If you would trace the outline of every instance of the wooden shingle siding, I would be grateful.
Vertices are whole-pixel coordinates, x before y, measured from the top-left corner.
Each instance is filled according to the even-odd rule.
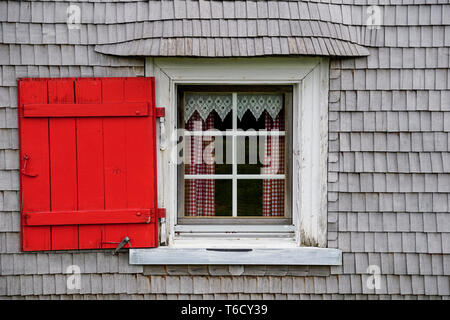
[[[327,3],[320,0],[298,1],[199,1],[183,0],[143,1],[123,0],[111,1],[70,1],[79,6],[82,11],[80,29],[69,30],[66,25],[68,1],[0,1],[0,299],[241,299],[450,299],[450,72],[450,6],[446,0],[334,0]],[[124,57],[131,54],[146,56],[246,57],[272,55],[326,55],[351,57],[331,59],[329,90],[328,217],[328,247],[343,250],[343,265],[330,267],[254,266],[130,266],[126,252],[114,257],[110,251],[96,252],[20,253],[19,159],[16,79],[22,77],[65,77],[144,76],[144,57]],[[65,270],[71,265],[79,265],[82,273],[82,290],[67,290]],[[366,7],[379,3],[382,20],[380,29],[366,29]],[[367,288],[368,265],[380,266],[382,287],[376,290]]]

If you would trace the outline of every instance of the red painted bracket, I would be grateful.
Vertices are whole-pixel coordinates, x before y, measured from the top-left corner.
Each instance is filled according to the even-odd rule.
[[[157,117],[165,117],[165,108],[163,107],[157,107],[155,108],[156,116]]]
[[[157,211],[157,218],[159,219],[166,218],[166,209],[164,208],[158,208]]]

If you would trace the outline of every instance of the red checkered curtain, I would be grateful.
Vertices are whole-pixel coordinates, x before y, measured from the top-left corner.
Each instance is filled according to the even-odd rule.
[[[263,216],[269,217],[280,216],[284,216],[284,193],[285,183],[284,179],[263,179]],[[284,174],[284,136],[267,136],[265,140],[264,160],[263,171],[264,174]],[[268,131],[284,131],[284,119],[282,113],[278,114],[274,120],[266,110],[265,113],[265,129]]]
[[[214,179],[187,179],[185,185],[185,216],[215,216],[215,183]],[[190,163],[186,168],[186,174],[192,175],[199,174],[214,174],[214,159],[205,159],[204,152],[205,148],[210,144],[212,140],[202,136],[191,136],[187,143],[187,155],[190,159]],[[204,122],[196,110],[189,119],[186,126],[187,131],[206,131],[214,128],[214,116],[212,111]]]

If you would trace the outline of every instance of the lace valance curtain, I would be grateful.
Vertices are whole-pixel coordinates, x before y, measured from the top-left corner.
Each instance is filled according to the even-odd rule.
[[[185,98],[185,120],[187,123],[196,110],[204,122],[213,111],[215,111],[223,121],[227,115],[232,111],[232,94],[224,93],[225,94],[217,93],[210,94],[200,93],[186,93]],[[257,121],[266,110],[273,120],[275,119],[283,107],[283,94],[269,94],[259,93],[255,94],[245,93],[237,93],[237,116],[240,121],[248,110],[252,113]]]

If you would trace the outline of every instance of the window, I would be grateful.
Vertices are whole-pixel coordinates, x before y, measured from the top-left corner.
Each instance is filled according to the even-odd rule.
[[[292,86],[223,86],[180,86],[178,97],[178,127],[183,129],[183,160],[178,169],[179,190],[178,194],[180,206],[178,220],[179,224],[194,224],[198,223],[211,224],[290,224],[292,220],[290,212],[290,172],[292,157],[290,156],[291,132],[292,96]]]
[[[164,125],[157,135],[161,150],[158,154],[158,205],[167,209],[167,220],[161,236],[170,248],[296,248],[304,246],[326,247],[327,185],[328,60],[324,58],[272,58],[198,58],[147,58],[146,63],[146,76],[155,76],[157,106],[166,107]],[[266,148],[264,142],[272,139],[279,142],[279,161],[274,172],[266,165],[267,153],[272,148]],[[267,113],[267,103],[259,109],[256,100],[267,98],[280,98],[281,103]],[[272,128],[274,111],[276,118],[280,113],[285,118]],[[197,158],[204,162],[197,165],[189,163]],[[266,114],[270,121],[266,131]],[[271,200],[264,203],[264,197]]]

